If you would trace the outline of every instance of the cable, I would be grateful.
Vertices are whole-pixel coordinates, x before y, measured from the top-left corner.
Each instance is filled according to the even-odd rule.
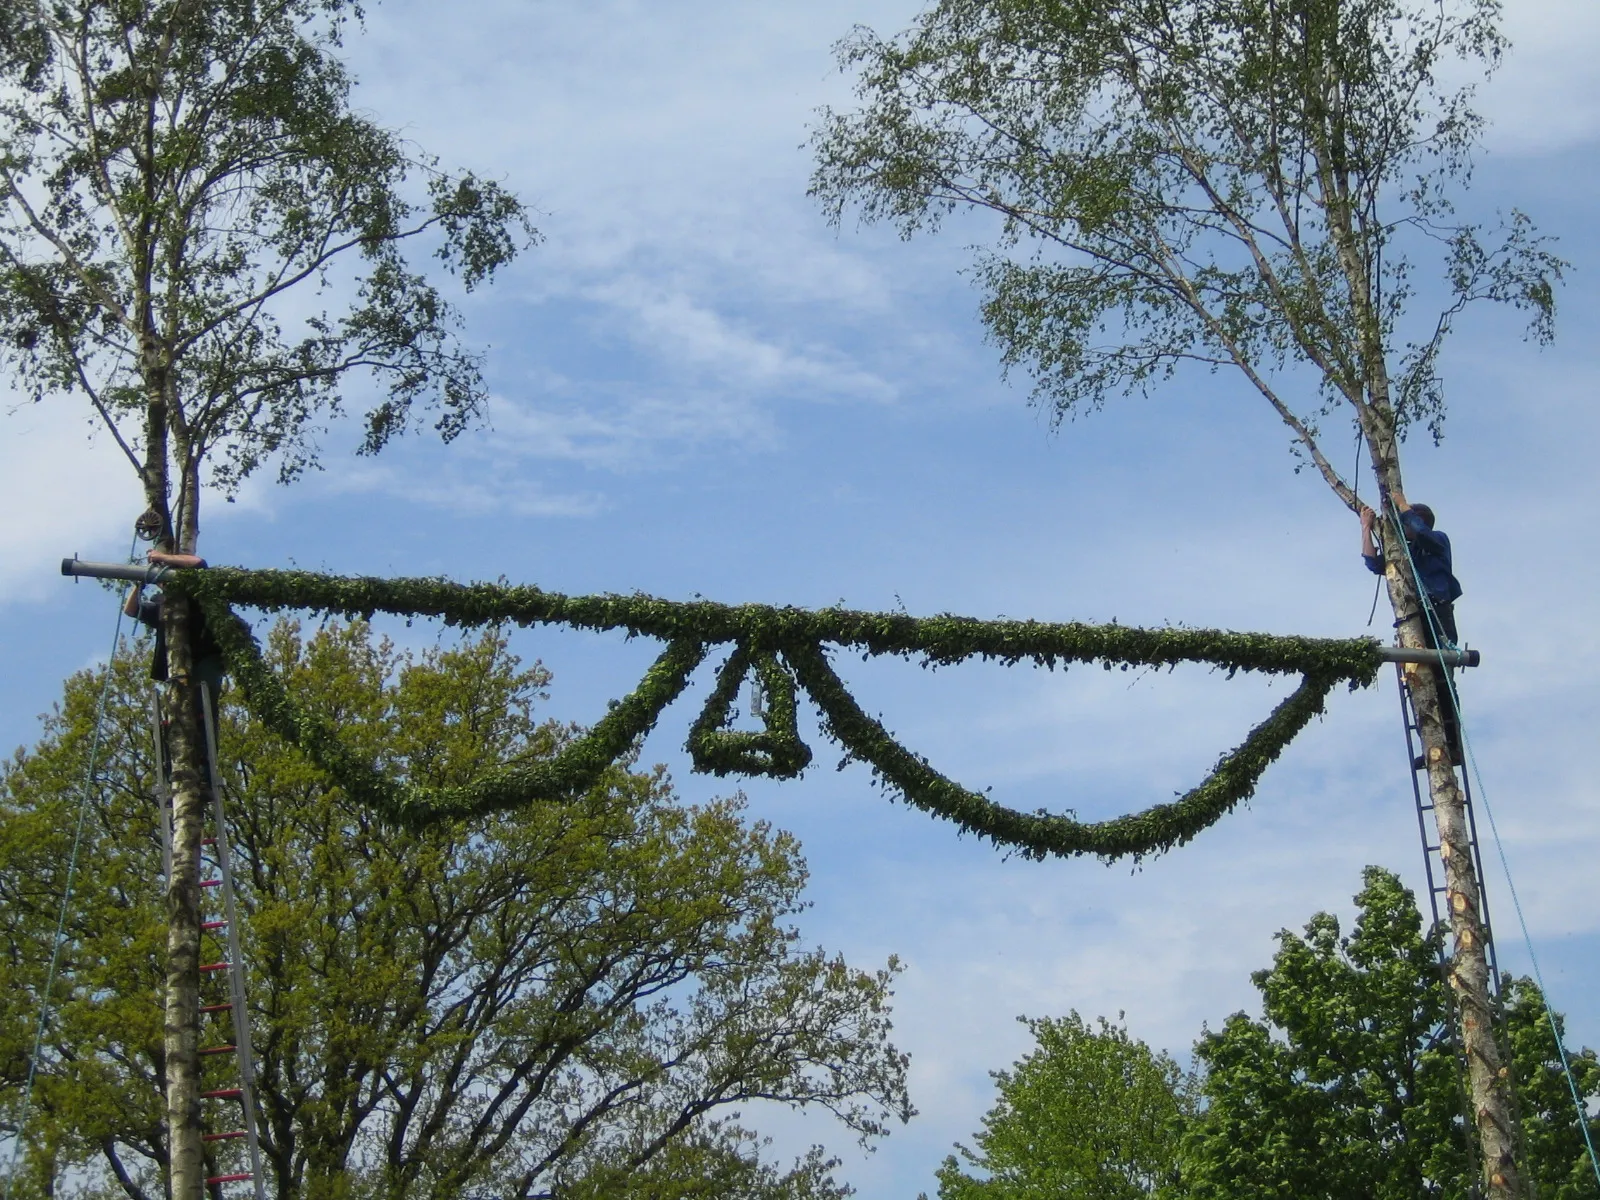
[[[111,650],[97,704],[87,770],[79,802],[75,829],[66,878],[29,1066],[23,1091],[22,1102],[4,1180],[0,1182],[0,1200],[8,1200],[31,1107],[32,1095],[50,1011],[54,983],[65,938],[65,927],[75,882],[75,875],[91,796],[93,792],[106,708],[124,613],[119,606]],[[137,537],[129,552],[131,561],[137,545]]]
[[[1453,674],[1443,671],[1468,769],[1472,772],[1511,897],[1547,1020],[1556,1046],[1558,1058],[1574,1102],[1579,1127],[1597,1183],[1600,1183],[1600,1163],[1589,1126],[1589,1118],[1565,1049],[1555,1014],[1552,1008],[1497,824],[1469,738]],[[1402,525],[1393,516],[1399,535],[1436,647],[1458,649],[1454,642],[1445,638],[1436,621],[1431,599],[1423,586]]]

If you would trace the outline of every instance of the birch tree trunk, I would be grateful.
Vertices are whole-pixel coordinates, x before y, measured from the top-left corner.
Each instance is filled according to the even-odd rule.
[[[171,765],[171,794],[173,810],[173,869],[167,882],[166,905],[168,921],[164,1035],[171,1186],[173,1200],[202,1200],[205,1180],[200,1053],[200,845],[210,783],[205,770],[205,738],[199,715],[199,685],[193,678],[188,604],[163,604],[170,678],[167,734]]]
[[[1464,797],[1452,762],[1445,717],[1454,698],[1439,688],[1435,671],[1418,664],[1406,664],[1403,671],[1417,720],[1427,766],[1429,791],[1445,870],[1446,898],[1452,945],[1447,971],[1468,1075],[1467,1084],[1481,1157],[1480,1165],[1484,1194],[1492,1200],[1519,1200],[1527,1194],[1515,1152],[1516,1132],[1510,1073],[1497,1038],[1479,881],[1471,849]],[[1428,649],[1427,619],[1405,546],[1391,527],[1384,540],[1385,578],[1401,646]],[[1392,492],[1402,487],[1392,442],[1378,429],[1374,444],[1374,467]]]
[[[194,666],[190,605],[164,602],[161,617],[167,657],[166,736],[172,810],[172,869],[166,882],[167,942],[163,1021],[170,1192],[172,1200],[204,1200],[206,1179],[200,1045],[200,849],[210,784]],[[193,471],[185,469],[192,448],[179,438],[178,527],[169,500],[172,411],[180,401],[173,393],[170,368],[155,336],[146,337],[141,356],[146,393],[144,478],[147,508],[161,517],[158,549],[194,553],[198,529]],[[148,294],[140,297],[142,310],[149,312]]]

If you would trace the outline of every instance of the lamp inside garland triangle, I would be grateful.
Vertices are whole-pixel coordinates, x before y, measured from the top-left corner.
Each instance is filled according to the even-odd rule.
[[[529,586],[462,584],[442,579],[383,579],[285,571],[213,568],[164,572],[161,582],[201,606],[247,707],[279,736],[297,747],[351,797],[391,820],[414,827],[583,795],[650,730],[713,651],[728,651],[687,742],[694,769],[722,776],[795,778],[813,757],[797,730],[801,692],[818,707],[823,733],[870,767],[881,787],[959,827],[1032,858],[1081,855],[1136,859],[1186,843],[1251,795],[1266,768],[1322,708],[1335,685],[1367,686],[1384,660],[1440,653],[1382,647],[1372,638],[1326,639],[1204,630],[969,618],[668,600],[644,595],[569,596]],[[1081,822],[1064,812],[1026,812],[1005,806],[946,777],[863,711],[829,661],[835,648],[872,656],[893,655],[936,667],[977,659],[1045,666],[1097,662],[1109,669],[1200,662],[1226,671],[1300,675],[1300,684],[1193,788],[1175,800],[1100,822]],[[380,612],[471,627],[494,623],[622,632],[665,644],[637,686],[553,757],[511,759],[459,786],[429,789],[392,779],[345,745],[334,727],[298,704],[265,661],[250,627],[234,609],[299,610],[365,620]],[[744,680],[754,675],[767,698],[762,732],[732,729],[730,709]],[[143,568],[65,560],[63,574],[111,578],[144,578]],[[1476,651],[1447,652],[1453,665],[1476,665]]]

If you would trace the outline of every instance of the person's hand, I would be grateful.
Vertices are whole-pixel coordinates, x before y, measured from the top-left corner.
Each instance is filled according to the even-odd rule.
[[[206,564],[205,560],[193,554],[173,553],[150,549],[147,553],[147,560],[151,565],[179,569],[204,568]]]
[[[1377,516],[1371,507],[1363,505],[1360,511],[1360,519],[1363,530],[1370,530],[1373,526]]]

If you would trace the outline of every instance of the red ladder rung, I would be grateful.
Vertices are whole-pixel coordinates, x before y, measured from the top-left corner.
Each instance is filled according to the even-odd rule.
[[[218,1089],[202,1092],[202,1098],[209,1099],[240,1099],[243,1094],[242,1088],[230,1088]]]
[[[216,838],[213,836],[202,837],[200,844],[203,846],[210,846],[216,844]]]
[[[202,922],[202,930],[207,931],[215,931],[224,928],[228,925],[228,921],[223,919],[213,920]]]
[[[237,1050],[237,1046],[232,1044],[218,1046],[200,1049],[199,1053],[203,1055],[210,1055],[232,1053]]]
[[[199,969],[202,972],[212,972],[223,971],[231,969],[231,964],[225,961],[209,964],[202,964]]]
[[[208,1134],[203,1135],[202,1140],[207,1143],[242,1138],[247,1136],[245,1130],[232,1131]]]
[[[199,1010],[202,1014],[215,1013],[229,1011],[233,1008],[232,1003],[219,1003],[217,1004],[205,1005],[201,1006]]]
[[[206,888],[221,886],[222,880],[219,878],[200,881],[200,887]]]
[[[246,1172],[208,1177],[205,1182],[209,1186],[235,1182],[248,1181],[253,1178],[252,1173]]]

